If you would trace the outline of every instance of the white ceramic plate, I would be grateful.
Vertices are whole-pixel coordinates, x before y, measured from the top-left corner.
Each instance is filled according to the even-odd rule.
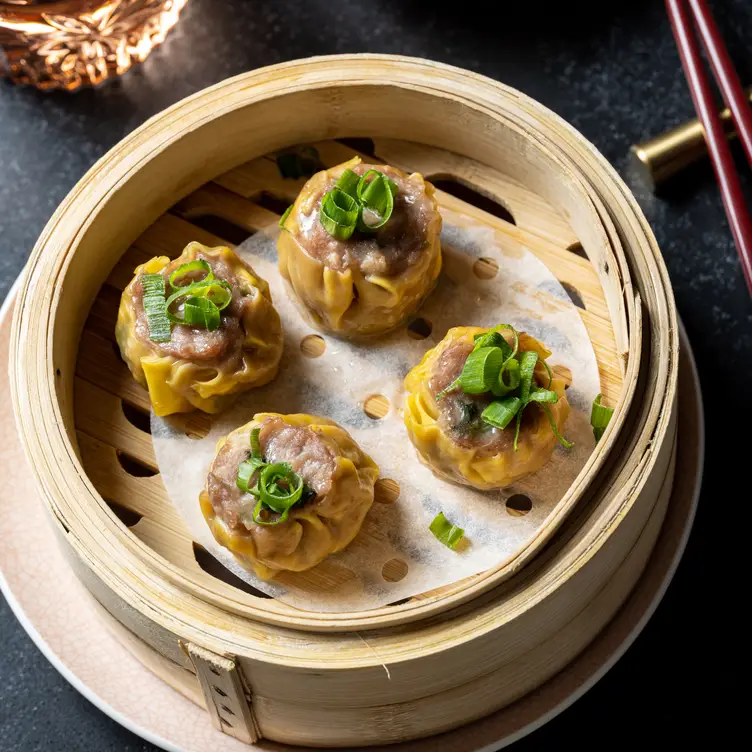
[[[0,475],[5,479],[0,489],[0,588],[23,627],[50,662],[77,690],[109,716],[139,736],[170,752],[231,752],[301,750],[265,741],[249,747],[213,729],[207,713],[163,683],[140,664],[101,623],[85,590],[75,578],[58,549],[42,503],[28,473],[19,472],[26,462],[18,440],[9,440],[0,447]],[[389,746],[387,752],[428,752],[447,748],[457,752],[484,752],[504,747],[546,723],[590,689],[620,658],[641,631],[659,603],[677,567],[688,538],[697,505],[704,454],[704,426],[699,382],[689,343],[682,328],[682,358],[679,389],[679,440],[676,481],[664,528],[646,572],[624,608],[602,634],[574,663],[530,696],[489,717],[438,738]],[[0,310],[0,393],[8,394],[8,357],[9,323],[16,284]],[[0,424],[4,436],[15,437],[15,424],[9,399],[0,401]]]

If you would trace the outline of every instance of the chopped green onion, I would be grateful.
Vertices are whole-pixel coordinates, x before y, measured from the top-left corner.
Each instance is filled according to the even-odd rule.
[[[254,428],[251,432],[250,437],[250,441],[252,453],[252,457],[254,460],[263,461],[260,440],[260,428]]]
[[[171,327],[167,315],[167,308],[165,298],[165,277],[161,274],[144,274],[141,281],[143,294],[143,307],[146,314],[150,340],[156,342],[165,342],[171,340]]]
[[[346,169],[339,178],[335,186],[355,199],[358,200],[357,189],[361,178],[355,172],[349,169]]]
[[[496,383],[492,385],[491,389],[495,396],[505,396],[518,389],[520,382],[520,366],[518,361],[514,357],[510,357],[502,366]]]
[[[329,234],[338,239],[343,240],[349,239],[356,228],[360,211],[360,206],[355,198],[336,187],[324,196],[321,207],[320,216],[321,223]]]
[[[260,428],[254,428],[250,435],[251,457],[239,464],[236,480],[236,484],[243,492],[251,494],[258,499],[253,512],[253,521],[258,524],[267,525],[281,524],[288,519],[290,509],[296,504],[307,501],[317,493],[307,486],[300,475],[292,470],[288,463],[266,463],[263,458],[260,440]],[[266,519],[261,515],[264,510],[274,512],[279,516],[271,520]],[[251,481],[258,472],[256,484],[251,485]]]
[[[522,406],[516,417],[515,433],[513,447],[516,452],[518,448],[518,442],[522,419],[522,415],[527,404],[531,390],[535,367],[539,357],[537,352],[533,351],[523,351],[520,355],[520,398],[522,401]]]
[[[599,393],[595,399],[592,406],[590,420],[596,442],[599,442],[614,413],[614,409],[605,406],[601,404],[602,394]]]
[[[193,296],[187,299],[183,308],[184,324],[188,326],[203,328],[209,331],[214,331],[220,326],[221,320],[220,312],[217,306],[208,298]]]
[[[561,435],[548,405],[543,403],[541,406],[548,418],[553,432],[558,440],[565,448],[569,449],[573,447],[574,443],[569,441]]]
[[[495,347],[487,347],[471,352],[464,364],[460,379],[461,388],[467,394],[481,394],[490,390],[498,380],[499,372],[504,360],[502,349]]]
[[[464,530],[450,523],[441,511],[429,525],[430,532],[443,544],[451,549],[455,549],[464,536]]]
[[[461,381],[460,377],[458,377],[446,387],[442,390],[436,394],[435,399],[438,402],[442,400],[448,393],[455,390],[460,387]]]
[[[529,394],[528,402],[549,403],[557,403],[559,396],[555,391],[544,389],[536,389]]]
[[[202,259],[198,259],[183,264],[170,274],[169,280],[170,286],[174,289],[185,288],[198,283],[207,283],[214,280],[214,275],[211,267],[208,262]],[[188,281],[185,285],[178,284],[178,280],[185,276],[196,272],[203,272],[206,274],[201,279]]]
[[[294,204],[291,204],[285,211],[281,217],[279,221],[279,227],[284,229],[285,222],[290,214],[293,208]]]
[[[263,511],[267,511],[268,509],[260,499],[255,506],[253,514],[253,519],[254,523],[262,525],[271,526],[286,522],[289,516],[289,508],[285,509],[283,513],[278,517],[271,520],[266,520],[260,516]]]
[[[474,349],[479,349],[488,346],[495,346],[499,347],[503,350],[505,358],[517,355],[519,346],[519,338],[518,333],[515,328],[508,324],[502,324],[495,327],[488,332],[484,334],[475,335],[475,342]],[[503,328],[512,332],[514,341],[513,347],[510,348],[504,337],[499,333]]]
[[[548,364],[545,359],[541,359],[540,361],[546,369],[548,376],[548,383],[545,389],[550,389],[553,379],[553,374],[552,370]]]
[[[259,465],[251,460],[247,460],[239,464],[236,480],[236,484],[239,489],[246,493],[250,493],[250,486],[251,480]]]
[[[396,193],[396,185],[385,175],[375,170],[369,170],[360,180],[357,187],[357,197],[362,205],[358,225],[358,229],[365,232],[373,231],[384,226],[392,216],[394,205],[394,197]],[[364,216],[365,210],[377,216],[376,222],[366,222]],[[368,179],[371,175],[375,176],[369,182]]]
[[[185,299],[204,298],[216,308],[218,312],[225,310],[232,300],[232,288],[229,283],[223,280],[213,279],[209,281],[203,280],[178,288],[167,300],[167,318],[175,324],[187,324],[185,312],[182,317],[172,312],[173,305],[181,302]],[[209,313],[211,320],[215,318],[213,313]],[[201,324],[194,324],[195,327]]]
[[[210,301],[221,311],[228,307],[232,300],[232,288],[230,284],[223,280],[214,280],[211,284],[205,285],[195,288],[192,294],[199,297],[203,297]]]
[[[518,414],[522,406],[522,402],[520,398],[516,397],[507,397],[507,398],[493,401],[486,407],[482,414],[483,420],[490,425],[500,429],[505,429],[516,415]]]

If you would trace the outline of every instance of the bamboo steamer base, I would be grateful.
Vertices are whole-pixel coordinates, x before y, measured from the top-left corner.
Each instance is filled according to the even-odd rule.
[[[203,708],[201,694],[181,670],[170,670],[158,656],[125,633],[118,623],[107,617],[112,633],[102,627],[102,612],[73,575],[55,544],[52,531],[46,522],[44,507],[29,477],[17,471],[26,462],[17,439],[12,441],[0,452],[0,470],[12,483],[4,486],[0,504],[0,536],[11,544],[0,548],[0,587],[25,629],[45,655],[68,681],[104,712],[135,733],[165,749],[180,752],[241,752],[249,747],[213,729]],[[677,476],[662,531],[646,569],[631,597],[601,635],[571,664],[536,691],[498,713],[440,737],[386,747],[395,752],[431,752],[436,749],[450,749],[456,752],[479,752],[503,747],[546,723],[589,689],[617,660],[641,631],[663,594],[679,561],[692,523],[701,478],[703,431],[699,386],[687,341],[683,339],[680,377]],[[0,316],[0,383],[6,388],[8,326],[4,326],[9,306]],[[0,423],[8,436],[15,437],[8,402],[0,407]],[[300,749],[260,741],[249,749],[283,751]],[[45,570],[59,573],[54,582],[38,574]],[[187,701],[168,688],[169,684],[191,699]],[[85,636],[85,645],[75,639],[75,635]],[[27,500],[21,509],[16,503],[19,498]]]
[[[20,439],[74,573],[154,668],[195,699],[199,688],[214,726],[242,741],[273,740],[287,744],[350,747],[402,742],[450,730],[509,705],[549,680],[582,653],[619,610],[640,578],[660,533],[674,478],[677,428],[678,327],[667,275],[654,240],[632,197],[600,155],[559,120],[523,95],[466,72],[404,57],[340,57],[290,63],[231,79],[157,116],[114,149],[80,182],[50,222],[30,259],[11,336],[11,387]],[[290,144],[349,138],[320,145],[325,164],[343,161],[361,135],[371,135],[377,156],[408,169],[418,169],[439,184],[441,206],[453,224],[468,216],[489,226],[498,243],[522,244],[538,255],[584,305],[582,316],[596,350],[604,394],[619,407],[606,435],[533,543],[508,563],[447,588],[371,611],[325,615],[295,610],[215,576],[164,496],[144,418],[148,403],[115,356],[111,325],[120,290],[144,256],[177,254],[186,242],[233,240],[227,222],[248,232],[273,223],[298,186],[282,183],[269,153]],[[466,200],[440,182],[448,178],[476,189],[476,199]],[[191,415],[184,426],[187,434],[203,432],[201,419]],[[480,205],[477,193],[505,206],[501,214]],[[492,265],[480,262],[476,275],[491,275]]]
[[[94,485],[131,533],[202,586],[237,602],[242,596],[233,585],[256,597],[264,594],[239,582],[196,544],[164,491],[149,434],[149,393],[132,379],[113,339],[121,290],[130,282],[135,267],[157,255],[177,256],[194,239],[208,246],[228,245],[254,233],[277,227],[281,213],[296,198],[306,179],[283,179],[272,154],[231,169],[182,200],[144,232],[117,263],[99,292],[86,323],[79,349],[75,386],[75,421],[83,465]],[[358,156],[371,161],[383,161],[409,172],[418,171],[438,186],[437,197],[446,224],[491,230],[496,244],[507,251],[527,249],[540,259],[560,281],[579,310],[595,352],[605,401],[615,406],[623,389],[619,358],[603,292],[593,265],[583,256],[574,232],[553,208],[534,193],[492,169],[443,150],[404,141],[357,139],[356,143],[364,152],[336,140],[315,143],[324,166],[330,167]],[[326,593],[350,573],[328,560],[296,579],[295,585]],[[397,611],[403,624],[408,606],[418,601],[435,602],[486,577],[481,574],[400,603],[399,608],[375,609],[373,618],[389,619]],[[209,417],[199,413],[171,417],[189,436],[202,436],[208,430]],[[326,357],[325,349],[337,343],[312,331],[298,343],[307,356]],[[442,337],[429,333],[432,324],[417,313],[403,335],[435,344]],[[493,287],[499,263],[493,258],[480,258],[474,264],[472,274]],[[301,616],[299,611],[252,597],[246,600],[256,608],[273,607],[281,615]],[[376,487],[376,502],[392,503],[393,480],[380,480]],[[389,408],[377,398],[360,406],[372,419],[382,417]],[[309,614],[310,626],[332,624],[326,615]],[[556,371],[567,378],[567,368]]]

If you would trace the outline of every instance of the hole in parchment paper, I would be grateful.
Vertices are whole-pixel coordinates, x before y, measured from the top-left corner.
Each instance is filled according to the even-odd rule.
[[[111,510],[125,526],[129,528],[133,527],[142,519],[142,515],[120,504],[109,499],[105,499],[106,502]]]
[[[300,349],[303,355],[310,358],[316,358],[321,356],[326,350],[326,344],[324,339],[319,335],[308,335],[301,340],[300,345]]]
[[[395,502],[400,497],[400,487],[398,482],[392,479],[386,478],[382,478],[377,481],[374,488],[374,501],[387,504]]]
[[[235,714],[230,708],[223,704],[223,705],[220,706],[222,710],[223,710],[227,713],[232,716],[236,715]]]
[[[419,340],[426,339],[432,333],[432,323],[423,317],[419,317],[414,319],[408,324],[407,329],[408,336],[414,339]]]
[[[516,225],[515,219],[511,212],[501,203],[489,194],[482,193],[467,183],[450,176],[438,175],[427,178],[435,187],[492,215]]]
[[[186,437],[195,440],[203,439],[209,432],[211,428],[212,420],[210,415],[196,411],[192,413],[174,414],[164,419],[170,426],[176,430],[180,430]]]
[[[506,508],[508,513],[514,516],[523,516],[532,510],[532,500],[527,496],[523,494],[514,494],[507,499],[506,504]]]
[[[158,474],[158,471],[153,469],[139,460],[119,450],[115,453],[119,463],[125,472],[134,477],[152,477]]]
[[[384,418],[389,411],[390,407],[389,400],[383,395],[375,394],[366,398],[363,405],[364,413],[370,418],[376,420]]]
[[[246,583],[235,575],[210,554],[204,547],[193,541],[193,546],[194,558],[201,569],[206,573],[220,580],[225,583],[243,591],[253,596],[260,598],[269,599],[271,596]]]
[[[582,310],[586,310],[586,306],[580,293],[574,286],[569,283],[565,282],[561,282],[562,286],[567,293],[571,300],[574,305]]]
[[[382,569],[382,576],[386,582],[399,582],[408,574],[408,567],[407,563],[400,559],[394,558],[385,563]]]
[[[121,406],[123,414],[127,421],[136,428],[146,433],[151,433],[150,416],[148,412],[141,409],[126,402],[121,399]]]
[[[486,257],[481,257],[473,264],[473,271],[476,277],[483,280],[490,280],[497,276],[499,270],[499,266],[496,260]]]
[[[553,366],[552,370],[555,377],[562,379],[565,383],[565,389],[567,389],[571,386],[572,380],[572,371],[566,366],[561,364]]]
[[[216,676],[221,676],[221,672],[219,670],[212,666],[209,667],[210,672],[214,674]]]
[[[224,718],[220,716],[219,719],[221,723],[223,726],[227,726],[229,728],[233,728],[233,726],[229,721]]]
[[[216,686],[213,686],[213,690],[220,696],[223,697],[227,697],[227,695],[223,690]]]

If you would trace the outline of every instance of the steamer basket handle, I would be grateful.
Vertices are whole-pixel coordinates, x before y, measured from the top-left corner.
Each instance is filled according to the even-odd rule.
[[[211,716],[213,725],[224,733],[248,744],[256,743],[261,737],[253,712],[250,692],[245,689],[245,683],[240,670],[234,660],[219,655],[188,642],[181,642],[181,646],[192,662],[201,686],[207,710]]]

